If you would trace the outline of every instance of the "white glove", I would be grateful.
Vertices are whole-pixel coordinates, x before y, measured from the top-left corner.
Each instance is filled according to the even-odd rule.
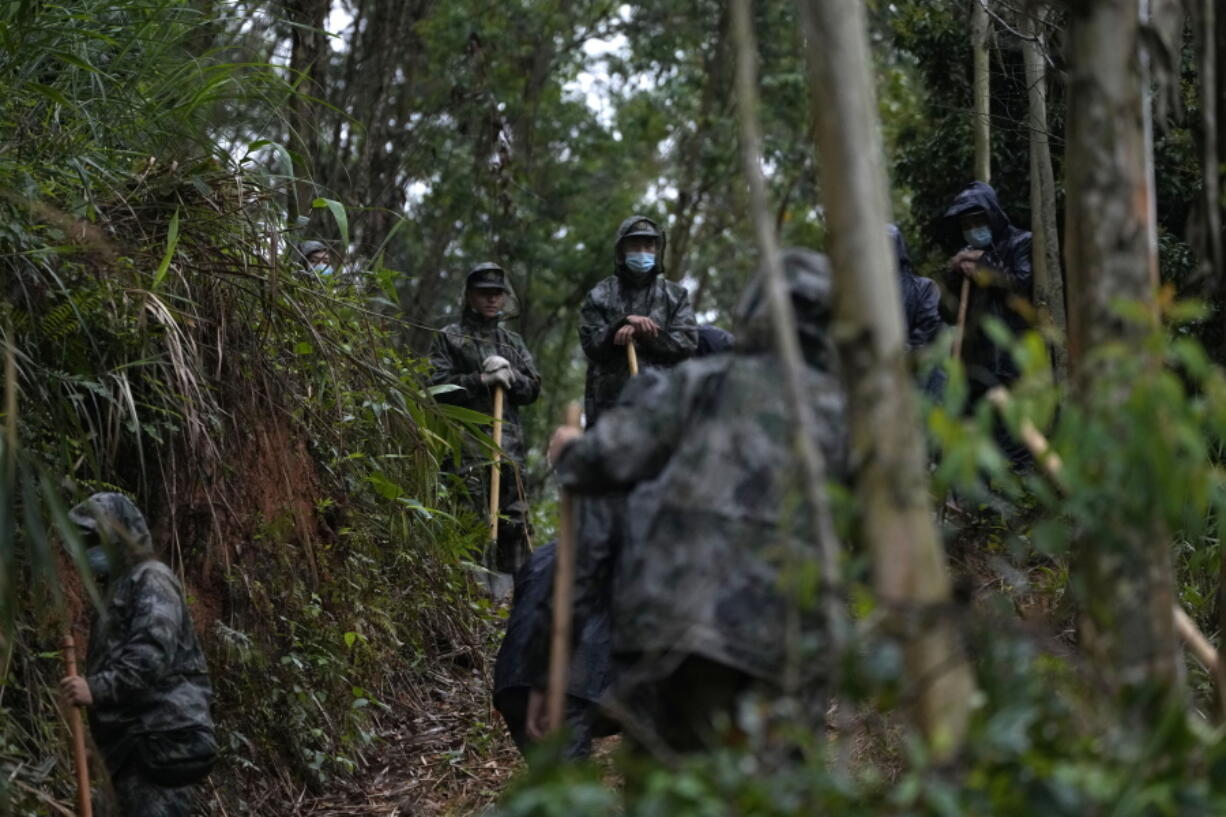
[[[510,390],[513,379],[513,374],[511,368],[506,368],[490,373],[485,373],[481,375],[482,382],[489,387],[499,386],[506,390]]]
[[[483,361],[482,368],[483,372],[488,373],[494,373],[501,369],[510,369],[511,365],[508,360],[500,356],[493,355],[488,357]]]
[[[484,373],[481,378],[483,383],[490,387],[497,385],[506,390],[510,390],[514,375],[510,363],[505,358],[496,355],[485,358],[482,365]]]

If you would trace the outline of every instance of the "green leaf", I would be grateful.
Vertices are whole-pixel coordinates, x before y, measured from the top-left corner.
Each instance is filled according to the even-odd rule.
[[[169,225],[166,250],[160,263],[155,273],[151,288],[156,290],[166,276],[172,259],[176,250],[179,237],[179,210],[177,206]]]
[[[337,223],[340,232],[342,248],[347,248],[349,244],[349,227],[347,215],[344,205],[335,200],[321,197],[313,200],[312,207],[317,209],[327,208]]]

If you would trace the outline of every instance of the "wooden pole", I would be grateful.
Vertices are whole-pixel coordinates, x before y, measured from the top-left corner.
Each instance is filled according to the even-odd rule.
[[[1220,655],[1180,605],[1173,604],[1174,630],[1214,678],[1222,711],[1226,713],[1226,662],[1222,661]],[[1066,489],[1063,477],[1061,458],[1051,447],[1045,436],[1026,418],[1019,427],[1019,436],[1050,481],[1063,493]],[[998,386],[989,391],[986,396],[989,402],[1003,414],[1012,397],[1005,388]]]
[[[494,390],[492,437],[495,448],[491,470],[489,497],[490,541],[496,543],[498,538],[501,478],[501,461],[502,429],[505,391],[502,385],[497,385]]]
[[[632,338],[627,344],[626,349],[629,371],[632,376],[638,375],[639,371],[636,346]]]
[[[78,791],[77,804],[80,817],[92,817],[92,805],[90,795],[89,773],[85,742],[84,728],[79,707],[69,706],[66,713],[71,731],[74,763],[76,774]],[[70,633],[64,636],[62,643],[63,654],[68,676],[77,676],[77,669],[74,639]]]
[[[971,280],[964,276],[962,280],[955,338],[953,346],[952,355],[955,359],[961,359],[963,341],[965,332],[970,294]]]
[[[546,712],[550,730],[557,730],[563,725],[570,658],[576,528],[574,510],[574,499],[568,491],[562,491],[560,502],[559,534],[557,544],[553,596],[553,616]],[[567,407],[565,423],[574,428],[579,428],[580,410],[578,403],[572,401]]]

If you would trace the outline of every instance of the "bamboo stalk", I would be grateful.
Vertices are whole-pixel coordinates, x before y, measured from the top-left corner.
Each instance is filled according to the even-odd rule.
[[[68,706],[66,714],[71,731],[73,755],[77,784],[77,804],[80,817],[92,817],[92,806],[90,795],[89,773],[84,731],[80,708],[76,706]],[[74,638],[68,632],[64,637],[61,646],[68,676],[77,676],[77,669]]]
[[[498,539],[501,480],[501,461],[502,431],[505,389],[499,384],[494,391],[492,436],[495,449],[491,469],[489,499],[489,511],[490,541],[496,543]]]
[[[557,730],[563,726],[570,659],[576,527],[573,496],[564,489],[560,499],[559,524],[553,594],[553,616],[546,712],[550,730]],[[579,428],[580,410],[578,403],[572,402],[567,406],[565,424],[574,428]]]

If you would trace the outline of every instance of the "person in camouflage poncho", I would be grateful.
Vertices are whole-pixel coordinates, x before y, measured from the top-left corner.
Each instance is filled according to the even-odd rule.
[[[697,332],[694,314],[685,288],[664,278],[663,260],[666,238],[652,219],[636,215],[625,220],[618,228],[614,244],[614,275],[603,280],[587,294],[581,308],[580,341],[588,362],[584,406],[587,426],[591,426],[603,411],[613,405],[629,375],[626,347],[630,339],[635,342],[640,368],[673,366],[692,356],[697,348]]]
[[[209,706],[212,693],[204,655],[199,645],[179,581],[167,565],[155,557],[146,521],[132,502],[118,493],[97,493],[71,510],[68,516],[91,546],[87,553],[96,576],[107,579],[104,607],[91,629],[84,676],[68,676],[60,684],[69,702],[88,707],[91,731],[108,767],[118,802],[116,813],[128,817],[183,817],[192,813],[194,794],[192,783],[206,775],[218,753]]]
[[[438,394],[437,399],[492,416],[495,385],[504,387],[506,393],[502,429],[502,465],[498,541],[487,556],[486,566],[506,574],[514,574],[528,557],[528,505],[522,493],[518,470],[523,461],[524,449],[518,409],[537,400],[542,382],[532,357],[520,335],[500,325],[509,289],[504,270],[496,264],[482,263],[470,271],[466,280],[461,320],[444,328],[435,338],[430,351],[431,385],[458,387]],[[461,467],[461,474],[480,513],[488,511],[487,482],[490,467],[488,455],[475,445],[467,446]]]
[[[760,279],[749,286],[739,308],[736,353],[690,361],[673,370],[630,381],[614,409],[583,435],[565,427],[556,431],[550,450],[561,487],[584,494],[630,489],[622,551],[604,556],[578,553],[575,615],[578,623],[600,602],[604,573],[612,573],[613,627],[617,682],[613,703],[629,715],[627,728],[642,735],[644,727],[676,752],[709,748],[723,717],[734,723],[735,702],[745,691],[779,691],[789,662],[809,689],[821,684],[823,631],[816,602],[792,597],[781,585],[783,575],[797,575],[797,561],[817,559],[794,440],[795,429],[779,387],[785,372],[770,343],[770,322]],[[833,369],[833,350],[826,336],[832,280],[824,255],[789,249],[783,258],[806,359],[805,384],[817,417],[815,434],[832,479],[846,477],[846,397]],[[799,614],[798,639],[786,639],[788,613]]]

